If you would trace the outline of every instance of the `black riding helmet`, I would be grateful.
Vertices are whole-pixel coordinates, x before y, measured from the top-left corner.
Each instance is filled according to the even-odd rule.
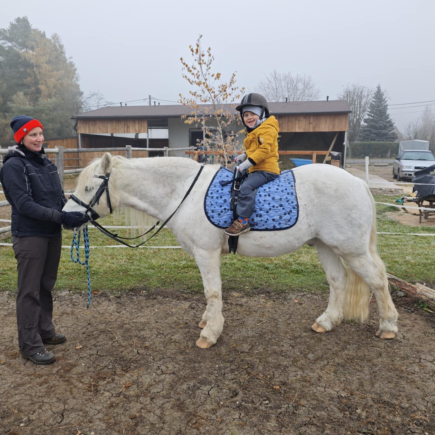
[[[247,127],[244,123],[243,114],[243,108],[247,106],[255,106],[259,107],[263,110],[260,119],[264,117],[267,118],[270,116],[268,103],[265,97],[260,94],[256,93],[252,93],[245,95],[242,99],[241,103],[235,109],[240,112],[240,114],[243,124]],[[252,129],[247,129],[250,130]]]

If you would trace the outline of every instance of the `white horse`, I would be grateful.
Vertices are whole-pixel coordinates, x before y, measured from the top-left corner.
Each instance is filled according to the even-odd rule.
[[[377,252],[376,245],[376,216],[375,203],[367,185],[361,180],[338,168],[329,165],[313,164],[294,169],[299,206],[299,218],[296,225],[285,231],[249,232],[239,237],[238,254],[252,257],[271,257],[293,252],[305,244],[315,247],[330,286],[329,304],[325,312],[318,317],[311,328],[318,333],[330,331],[344,319],[357,319],[363,321],[367,318],[371,291],[376,296],[380,317],[380,325],[376,335],[384,339],[394,338],[397,331],[398,314],[391,299],[385,267]],[[146,158],[128,159],[106,153],[102,158],[94,161],[81,172],[74,195],[85,203],[90,203],[102,180],[96,177],[110,173],[109,189],[112,208],[129,207],[143,212],[160,220],[165,220],[177,208],[198,172],[200,166],[197,162],[184,158]],[[196,345],[201,348],[208,348],[216,343],[223,330],[224,320],[222,313],[221,254],[228,253],[227,237],[223,230],[212,225],[204,213],[204,198],[209,185],[220,166],[211,165],[205,167],[190,194],[167,225],[171,230],[183,249],[194,256],[202,276],[207,305],[199,325],[202,330]],[[107,198],[105,194],[93,208],[102,218],[110,213]],[[84,211],[83,207],[70,199],[64,207],[64,211]]]

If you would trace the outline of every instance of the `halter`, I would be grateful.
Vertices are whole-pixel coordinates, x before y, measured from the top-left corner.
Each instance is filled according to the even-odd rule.
[[[92,208],[95,204],[99,204],[99,201],[105,190],[106,192],[107,205],[111,214],[113,211],[111,205],[108,182],[109,184],[110,173],[108,173],[103,176],[95,176],[98,178],[102,179],[103,181],[89,204],[86,204],[74,195],[69,196],[72,200],[86,209],[86,214],[88,214],[90,222],[101,232],[115,241],[131,248],[137,248],[146,243],[163,229],[176,212],[177,212],[181,205],[190,193],[197,181],[204,167],[202,164],[194,180],[180,203],[173,213],[169,216],[156,232],[146,240],[137,245],[130,245],[122,240],[133,240],[141,237],[149,233],[157,227],[161,223],[158,222],[146,232],[136,237],[122,237],[117,234],[111,232],[95,221],[101,216]]]

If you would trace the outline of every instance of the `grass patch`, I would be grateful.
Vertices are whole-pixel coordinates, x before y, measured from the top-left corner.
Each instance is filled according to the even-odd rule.
[[[378,235],[378,249],[381,256],[386,265],[388,272],[409,282],[415,282],[419,281],[432,282],[435,276],[435,237],[428,237],[412,236],[409,234],[420,233],[435,234],[435,228],[431,227],[417,226],[410,226],[404,225],[388,217],[387,213],[398,212],[398,208],[377,204],[377,216],[378,232],[396,232],[404,235]],[[375,200],[379,202],[393,203],[399,196],[387,196],[376,196]]]
[[[90,267],[92,287],[93,291],[117,292],[139,288],[150,290],[158,288],[173,288],[189,292],[202,292],[203,288],[200,274],[194,259],[181,249],[120,249],[91,249]],[[250,258],[233,255],[223,256],[221,271],[224,291],[232,290],[249,292],[264,289],[281,292],[328,292],[328,286],[326,278],[314,248],[304,246],[295,253],[273,258]],[[378,235],[378,248],[389,272],[410,282],[423,281],[433,281],[435,273],[434,259],[435,245],[435,237]],[[87,293],[86,268],[73,263],[70,258],[70,250],[63,248],[56,289]],[[435,228],[411,227],[399,223],[388,217],[386,213],[397,209],[377,204],[378,231],[384,232],[415,233],[435,233]],[[16,290],[16,261],[11,247],[0,247],[1,256],[0,289],[8,291]],[[165,229],[156,237],[149,242],[149,246],[178,246],[177,241],[170,231]],[[91,246],[113,245],[117,243],[102,235],[97,229],[90,229]],[[103,225],[122,225],[119,216],[114,215],[101,220]],[[377,196],[375,201],[395,203],[396,196]],[[63,231],[63,245],[71,245],[72,232]],[[120,235],[130,236],[128,230],[119,230]]]

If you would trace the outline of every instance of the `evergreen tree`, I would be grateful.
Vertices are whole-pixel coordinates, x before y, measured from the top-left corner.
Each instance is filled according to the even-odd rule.
[[[82,93],[79,86],[76,68],[73,62],[66,57],[65,51],[58,35],[47,38],[44,32],[33,29],[27,17],[18,18],[6,29],[0,29],[0,143],[8,143],[13,141],[11,130],[7,126],[13,116],[24,114],[39,119],[44,126],[45,138],[74,135],[74,131],[71,117],[79,111],[82,103]]]
[[[367,116],[364,120],[364,125],[361,130],[360,135],[360,140],[369,142],[370,141],[380,142],[381,141],[388,142],[388,141],[392,142],[398,139],[394,129],[394,124],[388,113],[388,107],[387,100],[379,84],[370,103]]]

